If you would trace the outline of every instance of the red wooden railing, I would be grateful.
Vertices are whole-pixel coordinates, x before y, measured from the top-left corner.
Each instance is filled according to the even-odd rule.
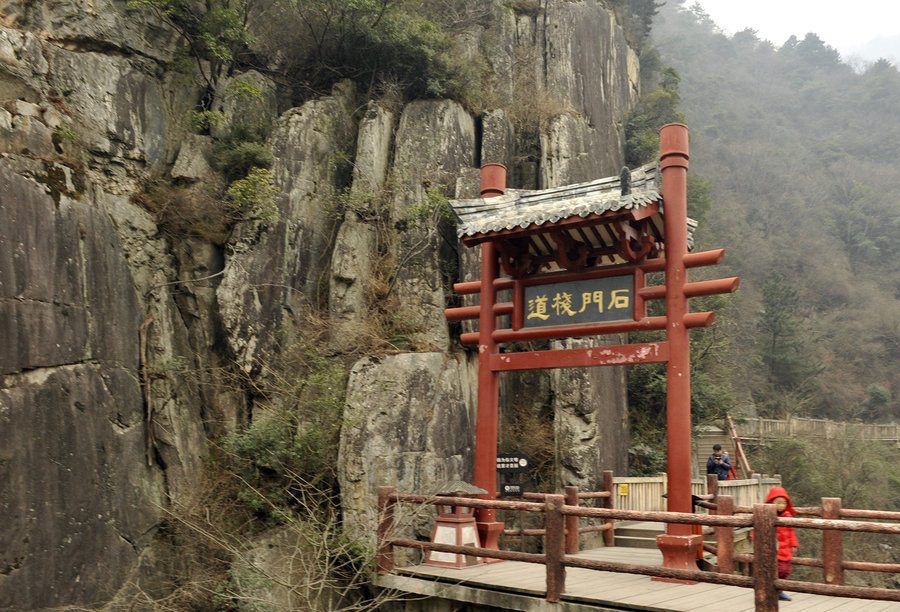
[[[843,509],[841,498],[823,498],[819,507],[795,507],[798,517],[779,519],[778,525],[822,530],[822,558],[794,557],[792,563],[799,566],[823,568],[823,580],[826,585],[844,585],[844,570],[890,573],[900,573],[900,564],[853,561],[843,560],[843,532],[900,533],[900,525],[893,523],[863,522],[842,519],[861,519],[900,521],[900,512],[856,509]],[[734,554],[733,535],[727,530],[717,530],[717,542],[715,546],[705,545],[706,550],[717,555],[719,573],[734,573],[734,562],[753,562],[753,554]],[[709,502],[703,505],[721,516],[752,513],[754,508],[746,506],[735,506],[730,496],[717,495],[717,481],[710,480],[708,484],[709,495],[705,496]],[[845,587],[859,591],[858,595],[847,595],[869,598],[867,587]],[[798,581],[784,581],[792,583],[792,587],[780,587],[800,591],[804,590],[793,586]],[[829,594],[819,590],[810,590],[809,592]],[[821,519],[811,519],[802,517],[821,517]],[[806,585],[815,584],[802,582]]]
[[[825,498],[821,508],[796,508],[801,515],[823,518],[782,518],[777,516],[773,504],[734,507],[732,497],[717,494],[716,486],[710,481],[710,493],[702,504],[714,511],[711,515],[669,512],[630,511],[579,506],[577,500],[594,496],[607,500],[606,496],[568,491],[568,497],[560,494],[546,495],[540,502],[491,500],[463,497],[429,496],[397,493],[393,487],[381,487],[378,493],[379,510],[377,570],[380,575],[393,571],[393,547],[404,547],[542,564],[546,566],[546,600],[557,603],[565,589],[565,568],[572,567],[645,575],[689,582],[704,582],[753,588],[757,611],[778,610],[777,589],[833,596],[900,601],[900,590],[843,585],[843,570],[900,572],[900,565],[844,561],[842,557],[841,535],[843,531],[891,534],[900,534],[900,524],[843,519],[860,518],[884,520],[900,520],[899,512],[840,509],[840,499]],[[718,571],[688,570],[583,559],[572,556],[577,550],[577,522],[580,517],[604,520],[604,524],[593,528],[611,537],[613,520],[628,520],[697,525],[715,528],[717,545],[708,548],[718,554]],[[544,553],[531,553],[442,544],[395,537],[394,530],[395,505],[402,502],[414,504],[453,505],[544,514]],[[823,567],[826,583],[776,579],[776,530],[779,526],[821,530],[823,534],[823,559],[794,558],[795,564]],[[733,529],[751,526],[755,532],[752,555],[734,554]],[[753,562],[752,574],[747,576],[734,574],[734,561]]]
[[[579,550],[579,535],[595,532],[603,532],[604,546],[614,546],[614,520],[610,518],[606,519],[602,525],[579,526],[578,515],[567,515],[565,521],[565,554],[576,554]],[[602,508],[613,509],[613,483],[614,475],[612,471],[603,471],[603,490],[591,492],[581,492],[576,486],[566,486],[565,491],[565,501],[567,505],[579,506],[581,500],[597,499],[601,500]],[[521,527],[504,530],[504,536],[546,536],[546,529],[527,529]],[[533,492],[524,492],[522,498],[544,502],[549,494]]]

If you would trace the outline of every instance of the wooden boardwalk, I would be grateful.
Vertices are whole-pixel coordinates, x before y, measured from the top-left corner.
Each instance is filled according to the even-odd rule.
[[[566,569],[566,589],[559,604],[548,604],[544,599],[546,573],[544,565],[510,561],[456,569],[421,565],[397,570],[392,574],[379,577],[379,586],[422,596],[431,596],[512,610],[553,610],[558,612],[619,611],[634,610],[647,612],[711,610],[730,612],[754,612],[753,589],[704,583],[685,584],[656,581],[646,576],[573,568]],[[900,612],[900,603],[826,596],[791,592],[792,602],[779,602],[781,610],[788,612]],[[645,565],[661,565],[661,556],[658,550],[620,547],[610,547],[585,551],[574,556],[589,559]]]

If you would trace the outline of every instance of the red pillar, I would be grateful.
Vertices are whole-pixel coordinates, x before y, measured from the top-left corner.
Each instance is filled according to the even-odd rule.
[[[691,416],[690,357],[688,331],[684,321],[688,308],[684,289],[687,281],[684,260],[687,250],[687,174],[689,154],[687,126],[680,124],[669,124],[660,129],[660,164],[661,168],[665,232],[666,336],[669,349],[669,359],[667,363],[667,511],[692,513],[691,482]],[[668,524],[666,534],[658,537],[657,543],[663,555],[663,567],[695,569],[696,552],[702,541],[702,535],[691,535],[691,525]]]
[[[497,495],[497,473],[496,469],[497,455],[498,430],[499,374],[491,369],[491,355],[499,353],[498,343],[492,338],[497,326],[494,308],[497,297],[494,281],[498,274],[498,261],[494,242],[482,242],[481,263],[479,329],[479,367],[475,450],[474,485],[488,491],[482,498],[495,499]],[[499,538],[505,524],[496,521],[494,509],[478,509],[474,510],[482,547],[499,550]],[[486,164],[482,169],[482,179],[481,192],[483,198],[504,194],[505,188],[506,168],[499,164]]]

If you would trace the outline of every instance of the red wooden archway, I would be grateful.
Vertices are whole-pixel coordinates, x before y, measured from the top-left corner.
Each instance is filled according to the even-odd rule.
[[[461,334],[461,342],[478,345],[479,369],[474,484],[489,492],[482,497],[497,498],[498,380],[501,371],[667,362],[667,511],[691,513],[691,403],[689,328],[712,325],[714,312],[689,313],[688,298],[736,291],[739,278],[688,283],[686,269],[720,263],[724,250],[688,254],[690,221],[687,216],[686,177],[689,155],[687,126],[672,123],[660,129],[660,161],[618,177],[537,192],[505,193],[505,168],[491,163],[482,170],[482,199],[450,202],[460,221],[460,238],[467,247],[481,246],[481,278],[477,281],[454,285],[459,294],[479,294],[480,305],[446,309],[448,320],[479,319],[478,332]],[[665,328],[666,341],[590,348],[500,353],[501,343],[639,331]],[[657,541],[667,567],[691,569],[703,536],[692,535],[689,525],[670,524]],[[494,510],[485,508],[476,514],[483,547],[496,548],[504,525],[496,521]],[[665,299],[666,315],[647,317],[646,300]],[[646,286],[647,273],[665,271],[664,285]],[[498,291],[512,289],[512,302],[498,303]],[[498,316],[511,315],[511,328],[498,329]],[[577,290],[582,290],[580,311],[570,301]],[[548,309],[549,297],[555,290],[556,313]],[[592,321],[580,317],[587,310]]]

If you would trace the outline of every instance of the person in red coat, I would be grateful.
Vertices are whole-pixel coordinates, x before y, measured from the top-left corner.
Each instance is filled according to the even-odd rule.
[[[779,579],[785,579],[790,575],[792,568],[792,559],[799,545],[794,528],[790,527],[778,526],[776,530],[778,545],[777,559]],[[778,516],[782,517],[796,516],[796,512],[792,505],[790,497],[783,487],[778,486],[770,489],[765,501],[775,505]],[[778,596],[779,600],[791,601],[790,597],[779,589]]]

